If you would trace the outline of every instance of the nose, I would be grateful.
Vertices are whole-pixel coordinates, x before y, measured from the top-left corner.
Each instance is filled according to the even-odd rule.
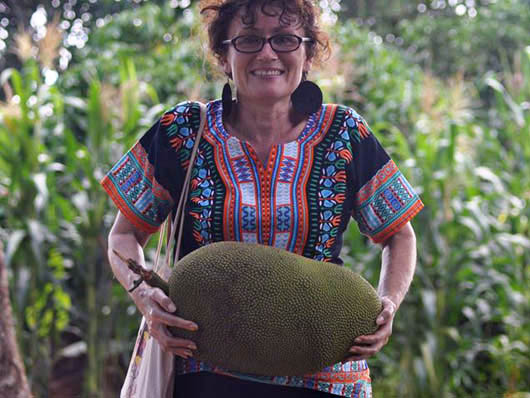
[[[269,59],[276,59],[277,57],[277,53],[273,50],[271,45],[269,41],[266,41],[263,48],[261,50],[258,54],[258,58]]]

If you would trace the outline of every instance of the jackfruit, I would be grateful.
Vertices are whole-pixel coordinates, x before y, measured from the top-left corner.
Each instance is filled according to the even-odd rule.
[[[193,332],[177,329],[172,330],[174,335],[194,341],[199,348],[193,353],[195,358],[229,370],[260,375],[301,375],[315,372],[345,359],[356,336],[374,333],[377,328],[375,320],[383,307],[374,288],[363,278],[349,269],[335,264],[313,260],[281,249],[263,245],[235,242],[219,242],[204,246],[181,259],[174,268],[165,289],[177,307],[177,315],[198,324],[200,330]]]

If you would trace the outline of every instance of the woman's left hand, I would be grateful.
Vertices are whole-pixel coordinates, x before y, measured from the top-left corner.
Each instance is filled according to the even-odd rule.
[[[376,320],[376,324],[380,327],[371,335],[358,336],[354,341],[355,344],[348,350],[352,355],[346,358],[343,362],[352,361],[357,361],[369,358],[379,352],[388,341],[392,333],[392,325],[397,307],[395,303],[388,297],[385,296],[381,298],[382,306],[382,310]]]

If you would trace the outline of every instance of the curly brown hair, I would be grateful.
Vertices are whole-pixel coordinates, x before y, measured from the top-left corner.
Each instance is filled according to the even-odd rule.
[[[218,62],[226,53],[228,47],[221,42],[228,39],[227,35],[230,24],[234,17],[242,10],[241,16],[243,25],[251,25],[255,24],[258,8],[265,15],[279,17],[280,25],[302,27],[306,36],[312,38],[313,42],[307,42],[307,52],[308,58],[318,65],[331,54],[330,42],[327,33],[321,30],[319,25],[320,9],[310,0],[201,0],[199,4],[200,10],[207,28],[209,40],[209,47]]]

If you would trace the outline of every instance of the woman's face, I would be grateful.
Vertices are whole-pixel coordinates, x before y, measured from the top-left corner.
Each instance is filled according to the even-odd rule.
[[[300,83],[303,71],[309,71],[311,63],[307,58],[305,44],[301,44],[297,50],[290,52],[275,52],[267,42],[261,51],[256,53],[241,53],[235,50],[234,46],[230,44],[226,54],[222,61],[224,72],[232,75],[237,91],[238,100],[249,102],[269,103],[287,100]],[[280,25],[279,16],[267,16],[257,9],[255,25],[243,25],[240,13],[233,19],[228,30],[228,40],[243,35],[255,35],[268,38],[273,35],[283,33],[293,34],[303,37],[304,33],[301,27]]]

